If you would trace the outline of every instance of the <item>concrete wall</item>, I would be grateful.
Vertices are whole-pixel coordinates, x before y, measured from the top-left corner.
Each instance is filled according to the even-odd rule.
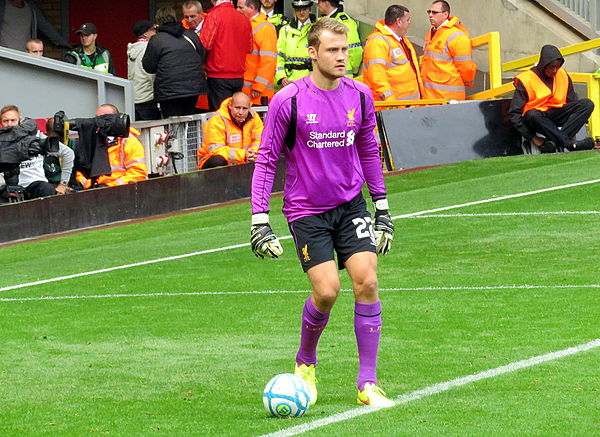
[[[483,1],[465,0],[451,0],[451,14],[459,17],[463,23],[469,30],[473,37],[493,31],[498,31],[501,37],[502,61],[506,62],[539,53],[541,47],[545,44],[552,44],[560,47],[584,41],[582,38],[532,2],[525,0],[487,0]],[[402,4],[411,11],[411,26],[408,39],[422,46],[424,36],[430,27],[426,11],[431,4],[429,0],[345,0],[345,10],[352,16],[371,25],[384,17],[386,8],[393,4]],[[585,55],[573,55],[567,58],[566,68],[570,71],[585,72],[592,72],[600,67],[600,57],[591,54]],[[476,62],[482,71],[487,71],[487,50],[479,49],[474,52]]]
[[[134,114],[133,92],[129,81],[104,73],[43,57],[39,57],[0,46],[0,81],[3,85],[1,105],[12,104],[18,105],[24,115],[33,118],[43,118],[52,116],[58,110],[63,109],[70,118],[90,117],[94,116],[96,107],[104,103],[112,103],[122,111],[130,114]]]

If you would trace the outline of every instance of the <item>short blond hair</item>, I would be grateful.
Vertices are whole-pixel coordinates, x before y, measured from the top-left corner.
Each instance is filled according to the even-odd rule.
[[[0,117],[6,113],[7,112],[11,111],[15,111],[19,116],[20,119],[21,115],[19,108],[15,105],[6,105],[0,109]]]
[[[335,34],[343,35],[347,35],[348,29],[345,25],[338,21],[330,18],[320,18],[316,23],[312,25],[308,33],[307,38],[309,47],[313,47],[318,50],[320,43],[320,36],[323,31],[327,30]]]

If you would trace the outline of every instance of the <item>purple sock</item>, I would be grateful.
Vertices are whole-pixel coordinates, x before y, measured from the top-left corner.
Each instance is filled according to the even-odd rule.
[[[360,391],[364,388],[364,384],[369,382],[377,384],[376,372],[379,343],[382,323],[381,314],[381,304],[379,301],[372,304],[367,304],[355,302],[355,309],[354,324],[359,356],[359,371],[357,379],[357,386]]]
[[[303,364],[310,365],[317,365],[316,352],[318,341],[329,319],[330,312],[324,313],[318,310],[314,305],[310,296],[305,303],[303,310],[302,317],[301,342],[296,357],[296,363],[299,365]]]

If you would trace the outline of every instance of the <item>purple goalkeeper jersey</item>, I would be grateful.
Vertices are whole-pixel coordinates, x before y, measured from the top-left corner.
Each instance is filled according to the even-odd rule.
[[[368,87],[344,76],[335,90],[326,91],[316,87],[307,76],[291,83],[276,94],[269,107],[252,181],[252,213],[268,212],[270,199],[277,163],[282,152],[285,156],[286,166],[283,213],[289,222],[330,210],[356,197],[366,181],[370,193],[374,200],[385,197],[385,188],[378,144],[375,135],[375,116],[372,95]]]

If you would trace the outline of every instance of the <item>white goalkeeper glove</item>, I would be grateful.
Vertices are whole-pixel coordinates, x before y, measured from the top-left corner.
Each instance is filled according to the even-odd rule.
[[[269,218],[267,213],[252,214],[251,239],[251,244],[252,250],[257,257],[261,259],[265,257],[278,258],[283,253],[283,249],[278,239],[272,230],[268,222]]]
[[[388,211],[388,203],[386,198],[374,201],[375,209],[375,213],[374,234],[377,254],[385,255],[390,251],[394,236],[394,226]]]

